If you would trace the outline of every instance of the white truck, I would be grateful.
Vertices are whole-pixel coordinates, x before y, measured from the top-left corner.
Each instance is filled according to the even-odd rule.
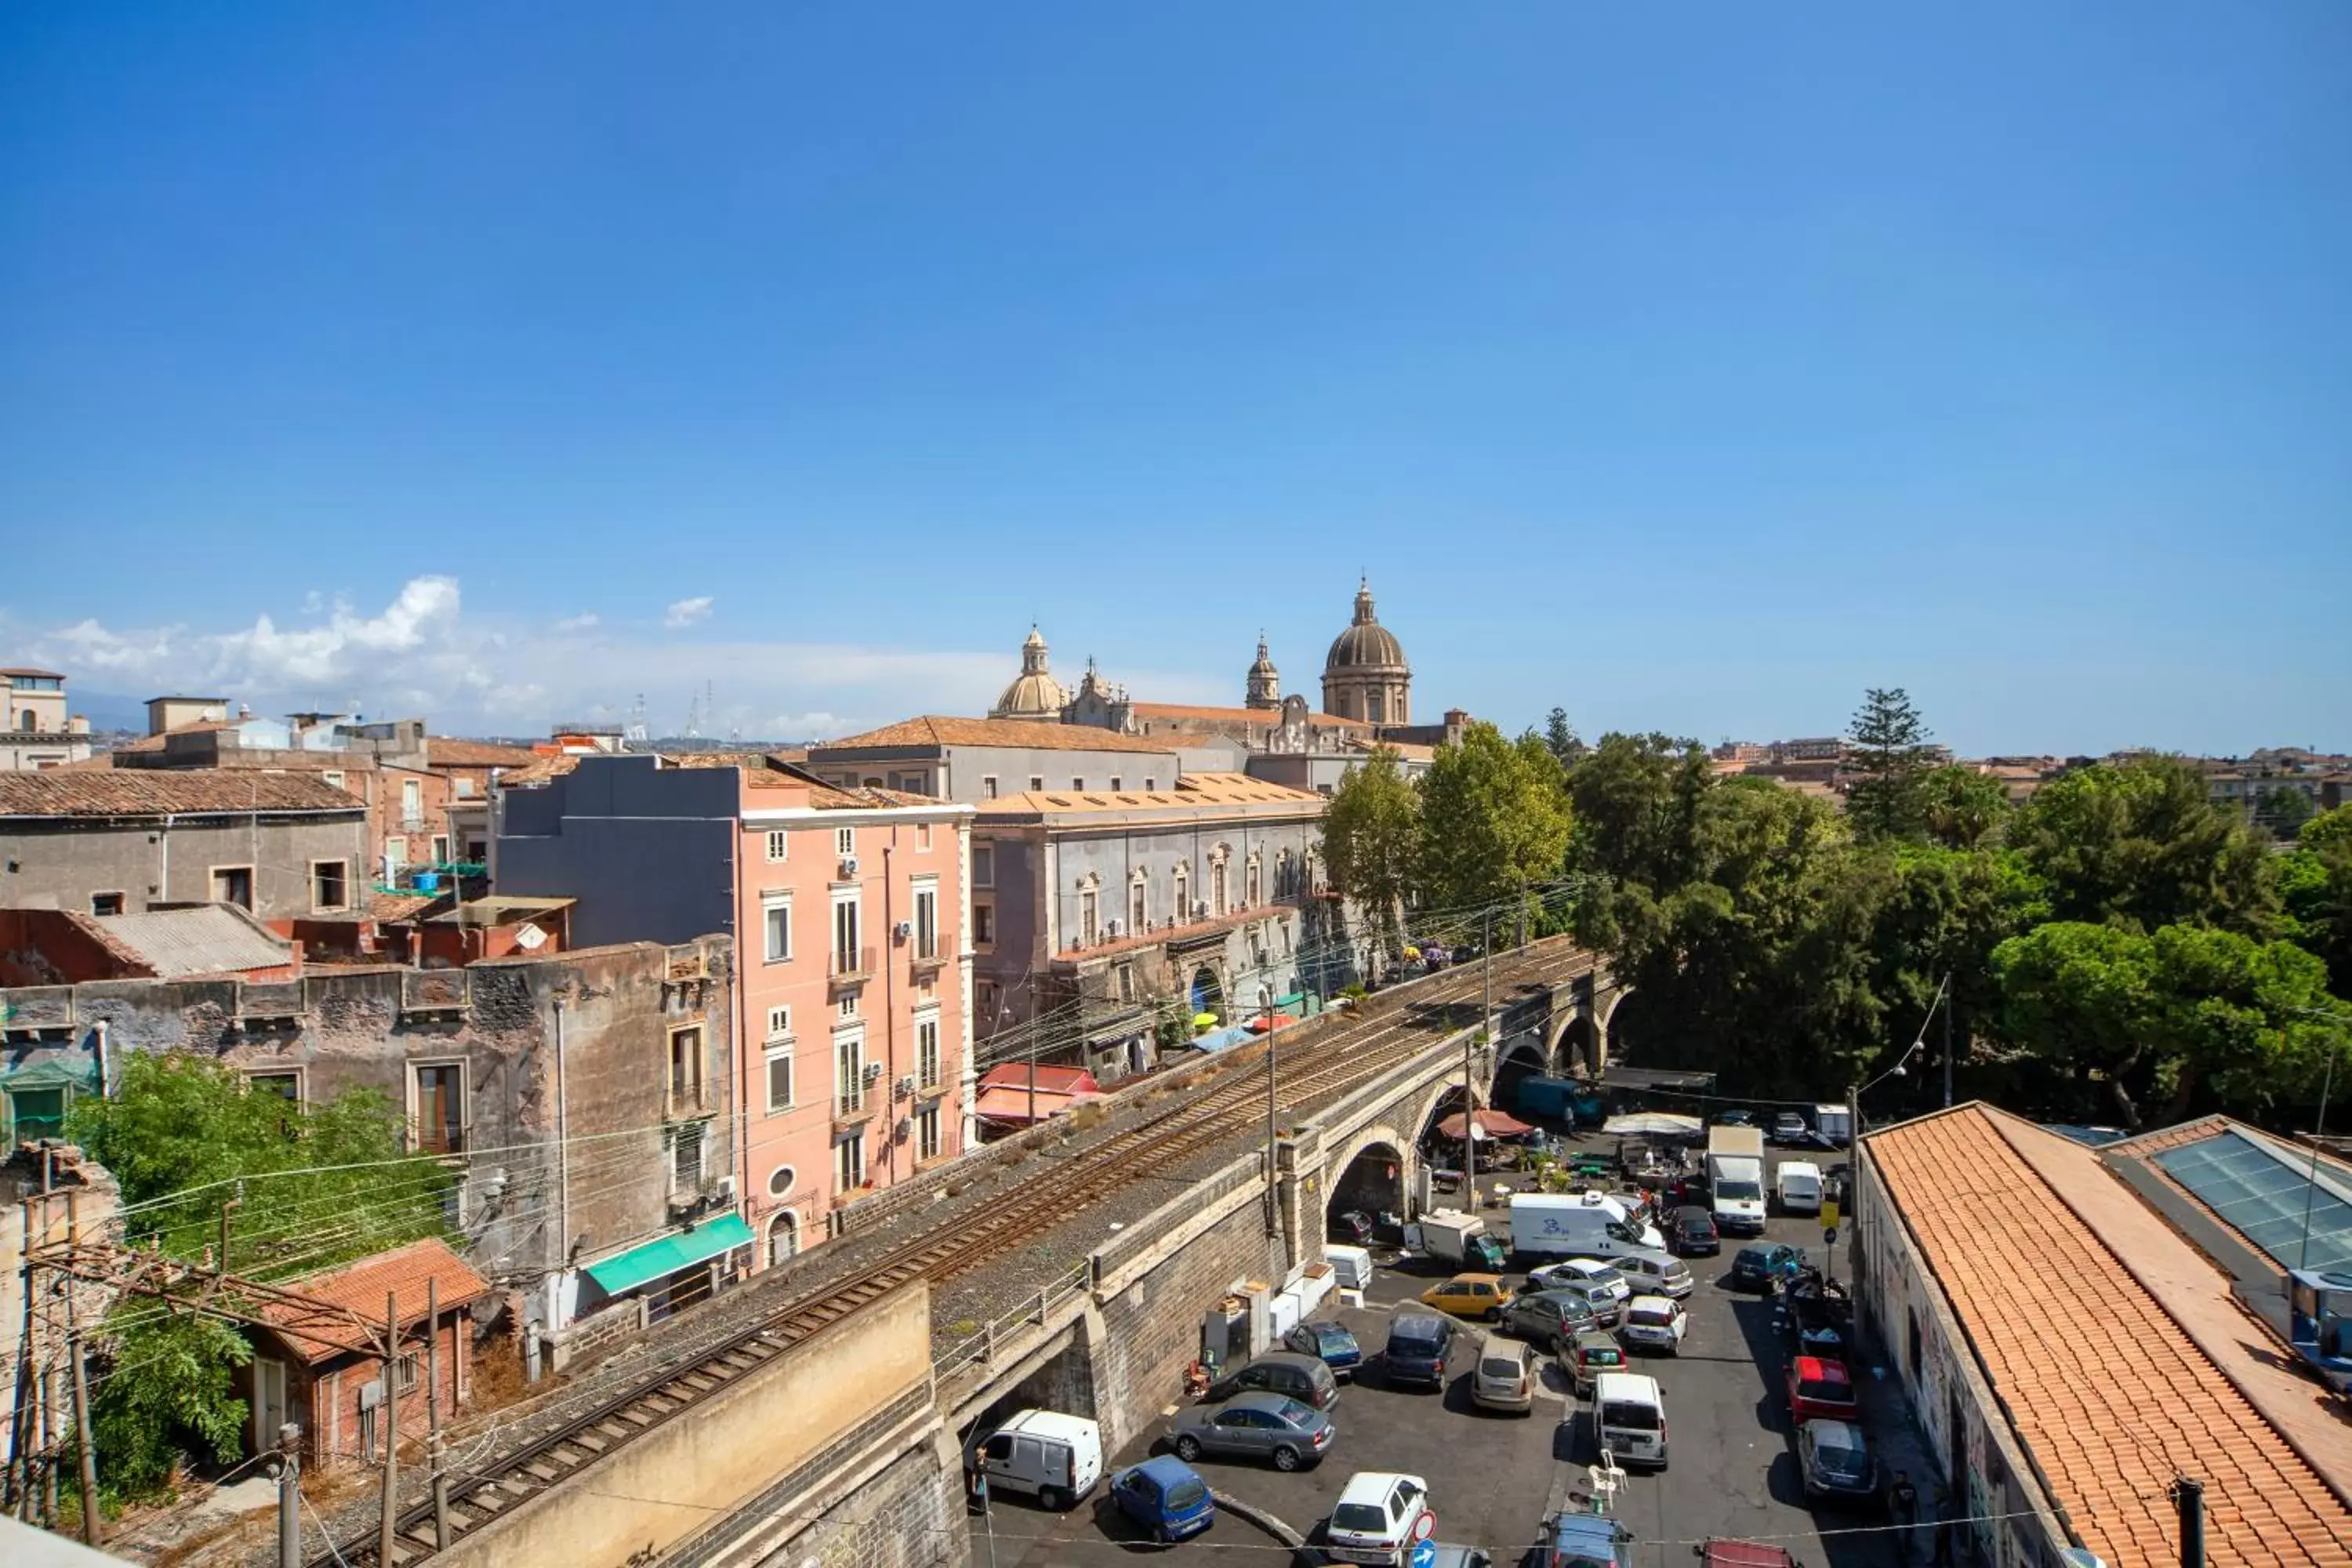
[[[1440,1209],[1430,1212],[1405,1227],[1405,1244],[1436,1258],[1475,1271],[1501,1273],[1507,1255],[1499,1241],[1487,1234],[1483,1219],[1458,1210]]]
[[[1823,1103],[1813,1106],[1814,1129],[1817,1136],[1828,1147],[1841,1149],[1851,1146],[1853,1131],[1849,1108],[1843,1103]]]
[[[1759,1128],[1722,1124],[1710,1131],[1706,1169],[1710,1191],[1710,1207],[1719,1232],[1729,1237],[1762,1235],[1766,1218],[1763,1134]]]
[[[1578,1194],[1513,1194],[1509,1212],[1513,1251],[1532,1256],[1606,1259],[1641,1251],[1663,1251],[1663,1238],[1654,1226],[1633,1224],[1629,1206],[1618,1198],[1595,1191]]]

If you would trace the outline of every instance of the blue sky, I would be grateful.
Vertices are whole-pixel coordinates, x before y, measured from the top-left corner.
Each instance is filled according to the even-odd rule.
[[[1836,730],[1868,683],[1907,686],[1941,735],[1969,752],[2352,743],[2343,642],[2352,580],[2351,6],[2305,3],[1674,7],[1650,17],[1569,5],[1011,6],[273,5],[230,6],[6,6],[0,23],[0,657],[55,661],[93,691],[208,683],[263,707],[352,700],[509,732],[646,698],[662,729],[708,679],[729,722],[777,734],[985,706],[1034,616],[1070,675],[1089,653],[1143,698],[1235,700],[1261,626],[1289,685],[1310,683],[1363,569],[1416,664],[1415,701],[1527,724],[1558,701],[1580,726],[1758,737]]]

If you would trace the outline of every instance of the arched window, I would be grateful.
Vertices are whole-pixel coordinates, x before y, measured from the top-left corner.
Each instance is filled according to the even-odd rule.
[[[1129,934],[1139,934],[1150,930],[1148,887],[1149,881],[1147,870],[1138,867],[1131,876],[1129,921]]]
[[[1248,858],[1245,868],[1244,908],[1255,908],[1264,904],[1261,858],[1255,850]]]
[[[801,1223],[796,1214],[790,1209],[778,1212],[770,1221],[768,1228],[768,1263],[772,1267],[784,1263],[798,1253]]]
[[[1172,870],[1174,914],[1175,922],[1180,925],[1189,922],[1193,918],[1190,896],[1188,863],[1179,863]]]
[[[1090,872],[1081,885],[1078,895],[1079,908],[1079,935],[1082,945],[1093,946],[1098,939],[1100,923],[1100,901],[1098,879]]]
[[[28,709],[21,711],[19,715],[18,729],[22,731],[29,732],[36,731],[38,727],[37,711]]]
[[[1211,856],[1210,912],[1213,918],[1222,918],[1230,908],[1228,873],[1229,848],[1221,845]]]

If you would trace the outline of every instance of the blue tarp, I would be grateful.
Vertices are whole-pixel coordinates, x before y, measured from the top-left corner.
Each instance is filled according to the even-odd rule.
[[[1195,1037],[1186,1043],[1192,1048],[1212,1054],[1227,1049],[1255,1037],[1245,1024],[1211,1032]]]

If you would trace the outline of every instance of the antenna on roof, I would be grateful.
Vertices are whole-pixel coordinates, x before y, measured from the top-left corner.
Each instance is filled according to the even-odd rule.
[[[645,750],[649,743],[645,695],[640,691],[635,696],[624,733],[624,748],[629,750]]]

